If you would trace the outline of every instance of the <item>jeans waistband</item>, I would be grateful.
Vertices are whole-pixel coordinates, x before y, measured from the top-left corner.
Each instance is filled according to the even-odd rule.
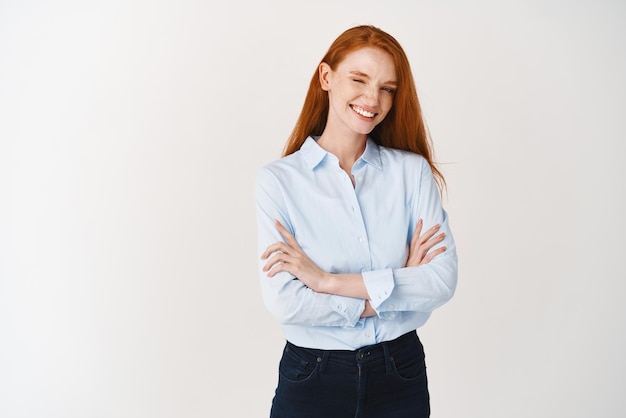
[[[356,350],[328,350],[314,349],[296,346],[287,341],[287,346],[297,350],[301,350],[317,357],[319,361],[327,362],[328,361],[335,361],[348,364],[363,363],[367,363],[381,361],[388,361],[394,353],[410,344],[413,341],[418,340],[417,334],[413,330],[393,340],[383,342],[372,345],[362,347]]]

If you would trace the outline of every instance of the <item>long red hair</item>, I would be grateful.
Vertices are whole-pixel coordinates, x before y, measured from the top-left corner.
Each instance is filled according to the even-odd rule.
[[[410,65],[404,50],[395,38],[378,28],[370,25],[364,25],[351,28],[342,33],[332,44],[320,63],[325,62],[334,70],[349,53],[364,47],[373,47],[381,49],[393,57],[397,78],[397,87],[392,107],[384,120],[369,134],[378,144],[386,147],[410,151],[423,156],[428,162],[433,172],[436,181],[440,188],[445,187],[445,179],[434,163],[431,141],[424,122]],[[283,157],[298,151],[308,136],[321,135],[325,128],[329,109],[328,93],[321,88],[317,67],[308,89],[302,110],[283,151]]]

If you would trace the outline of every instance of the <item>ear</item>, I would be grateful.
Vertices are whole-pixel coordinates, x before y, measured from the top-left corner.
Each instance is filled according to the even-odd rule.
[[[328,64],[324,62],[322,62],[319,66],[318,71],[320,84],[323,91],[330,91],[330,78],[332,71],[332,70]]]

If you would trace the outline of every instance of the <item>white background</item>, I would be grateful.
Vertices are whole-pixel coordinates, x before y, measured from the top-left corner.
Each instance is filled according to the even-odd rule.
[[[277,324],[262,305],[256,269],[256,231],[252,192],[256,169],[278,157],[300,109],[309,79],[332,40],[350,26],[366,23],[381,27],[401,41],[411,61],[426,118],[449,188],[445,203],[458,246],[460,269],[458,292],[419,332],[426,348],[434,418],[621,417],[626,416],[625,259],[625,216],[626,5],[619,1],[337,1],[297,2],[92,1],[0,1],[0,417],[267,417],[283,342]]]

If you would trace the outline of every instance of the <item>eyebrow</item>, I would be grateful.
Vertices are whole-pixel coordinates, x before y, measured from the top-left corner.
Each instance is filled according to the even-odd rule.
[[[366,74],[356,70],[352,70],[348,72],[352,75],[353,75],[365,78],[370,79],[370,76]],[[397,82],[395,81],[387,81],[382,84],[397,86]]]

